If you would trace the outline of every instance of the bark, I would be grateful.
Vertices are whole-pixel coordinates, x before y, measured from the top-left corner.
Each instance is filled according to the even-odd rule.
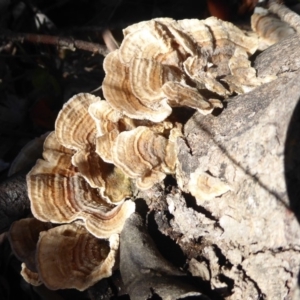
[[[184,299],[192,296],[198,299],[209,300],[199,289],[186,282],[186,276],[167,261],[161,256],[143,224],[142,218],[137,214],[133,214],[127,221],[121,234],[120,253],[120,270],[123,281],[132,300],[149,299],[154,295],[161,297],[161,299],[168,299],[173,300],[180,298]]]
[[[297,277],[299,272],[300,250],[299,210],[300,178],[299,156],[300,152],[300,118],[298,101],[300,96],[299,76],[300,56],[299,39],[296,35],[268,49],[256,59],[255,66],[258,70],[259,75],[278,75],[277,79],[256,89],[249,93],[229,99],[225,110],[218,116],[194,114],[184,127],[184,138],[178,139],[179,170],[177,176],[180,189],[172,189],[171,193],[157,197],[166,202],[165,210],[156,212],[154,217],[160,231],[177,242],[189,260],[189,269],[193,276],[199,276],[210,282],[211,288],[227,299],[296,299],[298,291],[297,286]],[[232,190],[211,200],[204,200],[197,203],[190,194],[187,186],[191,173],[200,168],[204,172],[229,184]],[[157,191],[140,194],[151,204]]]
[[[257,57],[255,61],[254,66],[257,71],[257,75],[260,77],[264,77],[270,75],[282,75],[286,73],[291,73],[296,71],[300,69],[300,63],[299,52],[300,40],[297,34],[294,35],[267,49],[263,53]]]
[[[27,42],[37,44],[46,44],[53,45],[59,48],[59,47],[71,50],[72,51],[78,50],[78,49],[90,52],[94,54],[100,54],[106,56],[109,52],[106,46],[81,40],[75,40],[71,38],[62,37],[56,36],[44,35],[25,33],[15,33],[6,31],[2,31],[0,34],[0,38],[5,39],[16,42],[22,42],[20,43]]]
[[[26,178],[26,172],[22,172],[8,178],[6,181],[0,183],[0,233],[8,230],[12,222],[26,216],[30,213],[30,204],[29,199],[27,193]]]

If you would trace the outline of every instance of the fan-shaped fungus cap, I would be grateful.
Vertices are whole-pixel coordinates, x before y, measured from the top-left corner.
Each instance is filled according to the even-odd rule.
[[[100,98],[90,94],[85,93],[81,93],[74,96],[66,103],[64,105],[62,109],[59,113],[55,123],[55,130],[57,139],[60,144],[69,149],[76,150],[74,151],[80,150],[86,147],[87,144],[93,144],[96,133],[94,121],[88,113],[88,109],[91,104],[101,100]]]
[[[232,75],[227,75],[221,80],[227,83],[231,91],[240,94],[248,92],[260,85],[276,78],[276,76],[271,76],[264,78],[257,78],[255,69],[251,67],[251,62],[250,62],[246,53],[242,48],[236,48],[234,54],[229,60],[228,65],[230,69]]]
[[[190,192],[196,199],[198,205],[202,205],[203,201],[212,199],[216,197],[220,196],[225,193],[232,189],[228,184],[222,181],[218,178],[212,176],[207,173],[202,171],[199,167],[195,172],[190,174],[190,179],[188,183],[188,189]]]
[[[166,119],[171,113],[173,106],[186,106],[194,108],[205,114],[212,112],[215,106],[221,107],[221,101],[208,101],[200,90],[204,88],[217,95],[225,97],[236,91],[229,90],[221,83],[219,79],[231,74],[228,62],[237,48],[243,49],[247,56],[254,53],[257,48],[257,38],[253,36],[247,36],[239,29],[230,23],[219,20],[214,17],[203,20],[186,20],[176,21],[169,18],[161,18],[143,22],[130,26],[124,30],[124,39],[119,49],[109,54],[104,61],[104,67],[106,74],[103,83],[103,92],[106,99],[114,110],[131,118],[143,120],[147,119],[153,122],[159,122]],[[219,98],[211,94],[211,98]],[[187,74],[194,83],[188,79]]]
[[[221,83],[217,81],[217,79],[213,77],[211,73],[205,71],[207,62],[203,57],[197,56],[191,56],[184,62],[183,66],[186,73],[197,85],[203,85],[207,90],[212,91],[219,95],[224,96],[228,96],[230,93]]]
[[[182,30],[188,34],[195,42],[198,47],[198,49],[202,49],[199,51],[204,55],[212,54],[213,48],[214,47],[213,42],[213,37],[210,30],[208,26],[207,27],[204,20],[192,19],[185,19],[183,20],[179,20],[178,23]]]
[[[105,57],[104,64],[103,66],[106,73],[102,86],[104,97],[113,109],[131,118],[138,119],[147,119],[156,122],[160,122],[167,118],[171,114],[172,110],[170,106],[166,103],[166,99],[159,102],[152,106],[148,106],[143,103],[133,94],[129,74],[129,67],[128,67],[120,62],[118,54],[118,50],[112,52]]]
[[[96,147],[96,152],[105,162],[109,163],[113,163],[113,160],[111,151],[113,143],[119,132],[126,130],[130,130],[136,127],[134,120],[122,115],[122,114],[117,111],[113,109],[107,101],[99,101],[90,105],[89,112],[91,116],[94,120],[96,124],[97,130],[97,136],[95,141]],[[117,167],[115,170],[117,171]]]
[[[163,63],[176,66],[180,63],[181,59],[179,54],[172,44],[174,41],[174,37],[167,26],[174,22],[174,20],[167,18],[161,18],[143,22],[138,25],[132,26],[123,30],[126,34],[120,48],[119,57],[123,65],[129,65],[133,57],[138,58],[150,58]]]
[[[178,21],[182,28],[191,35],[198,45],[200,50],[198,55],[189,57],[184,63],[184,67],[187,74],[197,83],[202,83],[209,90],[222,96],[226,96],[230,94],[216,79],[230,74],[230,70],[228,67],[228,61],[234,53],[237,48],[243,49],[248,56],[254,53],[258,46],[258,41],[256,36],[247,36],[239,29],[232,24],[231,23],[222,21],[214,17],[211,17],[204,20],[184,20]]]
[[[222,108],[223,106],[221,101],[213,102],[208,101],[199,93],[197,89],[181,83],[177,82],[170,82],[165,83],[162,88],[163,92],[168,98],[170,103],[174,106],[187,106],[196,109],[201,113],[205,115],[211,113],[216,106]]]
[[[119,243],[119,238],[117,234],[112,235],[109,239],[109,241],[97,239],[92,235],[81,225],[74,223],[70,224],[62,225],[41,233],[37,246],[37,253],[36,258],[38,273],[43,283],[50,289],[54,290],[58,289],[73,288],[80,290],[84,290],[98,281],[103,278],[111,276]]]
[[[163,180],[167,173],[173,173],[174,171],[175,152],[174,151],[175,143],[170,142],[163,136],[153,131],[149,128],[145,126],[140,126],[130,131],[126,131],[119,134],[116,139],[112,150],[114,162],[125,174],[132,178],[135,178],[137,187],[144,190]],[[173,159],[170,158],[171,155]]]
[[[25,263],[22,263],[21,266],[21,271],[20,273],[22,277],[23,277],[25,281],[34,286],[38,286],[42,284],[43,284],[39,275],[37,272],[33,272],[29,269],[27,267]]]
[[[45,142],[44,160],[38,160],[34,168],[28,173],[27,178],[28,193],[31,203],[31,210],[34,216],[38,219],[45,222],[60,223],[69,223],[78,219],[83,220],[86,227],[91,233],[100,238],[107,238],[114,233],[119,233],[122,229],[125,221],[135,209],[134,203],[129,200],[116,207],[108,203],[102,198],[98,189],[92,188],[71,164],[72,151],[58,144],[54,133],[50,133]],[[122,193],[122,186],[117,185],[121,182],[116,179],[115,183],[118,189],[115,189],[115,194]],[[121,171],[119,177],[125,176]]]
[[[113,109],[107,101],[97,101],[89,106],[88,111],[90,115],[93,119],[96,125],[97,131],[97,136],[101,136],[114,130],[115,129],[119,129],[118,123],[123,119],[123,117],[121,113]],[[129,121],[132,121],[128,118],[125,118]]]
[[[150,107],[158,106],[166,97],[161,89],[164,83],[171,81],[177,81],[179,82],[183,80],[183,73],[177,68],[164,65],[152,59],[140,58],[132,58],[129,69],[130,82],[133,94],[145,105]]]
[[[150,128],[154,132],[165,135],[167,136],[170,132],[174,125],[169,121],[165,121],[158,123],[154,123],[150,121],[146,120],[137,120],[131,119],[125,116],[121,117],[106,101],[100,101],[93,104],[89,107],[89,111],[91,115],[94,119],[98,126],[96,141],[96,153],[106,162],[110,163],[114,163],[112,149],[114,145],[116,139],[121,132],[125,131],[129,131],[139,126],[145,126]]]
[[[32,272],[36,272],[35,258],[36,248],[40,232],[47,230],[53,226],[49,223],[44,223],[34,218],[25,218],[14,222],[11,226],[9,230],[8,236],[11,247],[16,257],[21,261],[25,263],[27,268]]]
[[[32,271],[28,268],[27,267],[25,263],[22,263],[21,266],[21,271],[20,273],[24,280],[28,283],[34,286],[38,286],[42,284],[42,282],[40,278],[38,273]]]
[[[55,134],[59,143],[68,149],[75,150],[71,162],[90,185],[94,188],[98,188],[102,196],[113,203],[117,203],[131,196],[130,180],[115,168],[112,164],[108,164],[102,160],[96,152],[95,146],[97,130],[103,130],[98,123],[97,129],[94,118],[89,114],[89,107],[93,104],[101,102],[100,98],[85,93],[76,95],[68,101],[60,112],[56,121],[55,128]],[[115,189],[116,183],[119,187],[118,191]]]
[[[210,17],[204,20],[205,25],[209,27],[209,29],[213,36],[213,40],[216,44],[216,48],[224,47],[224,45],[232,44],[236,47],[241,47],[250,55],[254,53],[257,50],[258,44],[257,38],[253,36],[247,36],[236,26],[229,22],[223,21],[215,17]]]
[[[210,113],[214,108],[199,92],[198,90],[183,83],[183,76],[180,71],[149,59],[139,59],[133,58],[128,68],[120,63],[117,56],[117,50],[106,57],[104,64],[106,72],[106,76],[103,83],[103,89],[104,95],[107,100],[114,109],[132,118],[139,119],[147,119],[154,122],[158,122],[162,121],[171,114],[172,110],[170,106],[188,106],[197,109],[201,112],[206,113]],[[119,67],[113,71],[110,67],[118,61]],[[127,70],[122,76],[122,68]],[[116,78],[121,76],[123,78]]]

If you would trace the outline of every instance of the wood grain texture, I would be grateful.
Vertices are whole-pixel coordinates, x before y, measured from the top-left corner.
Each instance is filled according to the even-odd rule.
[[[188,121],[184,128],[185,139],[178,139],[179,153],[178,151],[179,167],[177,179],[185,193],[189,191],[190,175],[198,169],[230,185],[232,190],[212,199],[203,197],[191,207],[187,206],[186,197],[181,192],[167,197],[167,202],[173,216],[171,227],[173,231],[183,236],[180,242],[183,251],[202,246],[200,257],[207,262],[210,275],[210,284],[214,290],[223,289],[223,295],[231,299],[257,299],[263,295],[268,299],[292,299],[297,290],[297,275],[299,271],[300,248],[299,213],[296,209],[299,205],[299,177],[295,174],[299,174],[299,116],[299,106],[300,88],[298,80],[300,73],[296,68],[299,62],[297,56],[291,51],[298,51],[292,46],[300,42],[296,36],[274,46],[259,56],[255,64],[259,70],[279,70],[282,66],[282,47],[286,50],[283,60],[294,67],[294,72],[287,72],[274,81],[257,88],[249,93],[231,98],[223,112],[217,117],[210,115],[204,116],[197,113]],[[163,232],[168,233],[164,222],[160,224]],[[198,257],[190,252],[190,259]]]

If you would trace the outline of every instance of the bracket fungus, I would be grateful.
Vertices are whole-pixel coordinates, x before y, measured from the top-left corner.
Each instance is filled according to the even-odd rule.
[[[142,190],[148,189],[156,183],[161,182],[165,177],[167,173],[174,173],[175,169],[174,162],[176,159],[176,154],[174,150],[175,143],[156,133],[146,126],[139,126],[133,130],[120,133],[116,139],[112,151],[114,162],[125,174],[132,178],[136,178],[136,186]]]
[[[9,237],[11,246],[15,254],[22,262],[21,276],[29,283],[36,286],[44,283],[48,288],[54,290],[58,289],[73,288],[80,290],[84,290],[98,281],[103,278],[111,276],[119,244],[119,239],[118,234],[112,234],[108,240],[97,238],[88,232],[82,224],[78,223],[67,224],[51,228],[51,224],[47,223],[43,223],[33,218],[28,218],[14,222],[9,231]]]
[[[160,103],[155,103],[153,107],[143,104],[133,93],[128,74],[129,72],[128,67],[121,63],[118,56],[118,49],[106,56],[103,67],[106,73],[102,86],[104,96],[108,103],[117,111],[131,118],[138,119],[147,119],[156,122],[160,122],[167,118],[171,113],[172,111],[164,98]]]
[[[194,196],[196,200],[198,205],[201,205],[205,201],[210,200],[222,195],[222,194],[226,193],[232,189],[227,183],[222,181],[218,178],[212,176],[202,170],[199,167],[196,171],[190,174],[190,179],[188,183],[188,191]]]
[[[35,259],[36,249],[36,244],[37,244],[40,232],[50,229],[53,226],[49,223],[44,223],[36,219],[32,218],[26,218],[14,222],[10,227],[8,236],[12,250],[17,258],[25,264],[22,268],[26,274],[27,273],[29,277],[32,273],[36,273],[37,271]],[[25,269],[29,270],[28,273]]]
[[[119,243],[119,238],[117,234],[110,235],[109,241],[97,239],[92,235],[80,224],[73,223],[56,227],[48,231],[41,233],[37,246],[37,253],[36,257],[38,272],[41,280],[48,288],[53,290],[67,288],[75,288],[79,290],[84,290],[98,281],[103,278],[111,276]]]
[[[42,282],[40,278],[38,273],[36,272],[31,271],[26,265],[27,264],[23,263],[21,265],[21,271],[20,273],[24,280],[28,283],[34,286],[38,286],[42,284]]]
[[[266,81],[257,79],[255,70],[251,66],[248,57],[254,53],[258,46],[257,36],[248,36],[232,24],[212,17],[205,20],[184,20],[176,21],[169,18],[160,18],[135,24],[124,29],[124,39],[119,49],[111,53],[105,58],[104,67],[106,74],[103,83],[103,94],[108,103],[118,112],[134,119],[145,119],[155,122],[161,122],[171,115],[173,106],[184,106],[191,107],[205,114],[212,112],[215,107],[222,107],[222,98],[227,97],[233,93],[244,93]],[[240,77],[237,66],[231,67],[232,63],[241,65],[244,76]],[[207,96],[203,89],[209,90],[212,96]],[[245,64],[245,58],[249,63]]]
[[[55,134],[59,144],[67,148],[75,151],[72,157],[72,165],[78,168],[79,173],[82,175],[92,188],[98,188],[102,196],[112,202],[120,202],[131,195],[130,184],[129,179],[122,175],[113,165],[105,163],[95,151],[95,141],[97,130],[95,122],[88,110],[91,104],[98,102],[101,99],[90,94],[78,94],[71,98],[64,106],[57,118],[55,125]],[[115,192],[115,188],[116,182],[119,186],[118,193]]]
[[[117,240],[126,220],[136,208],[132,200],[135,189],[146,190],[163,181],[168,173],[177,177],[177,137],[182,135],[182,122],[174,107],[186,107],[194,109],[203,114],[212,113],[215,108],[222,108],[224,99],[235,93],[244,93],[268,80],[258,78],[248,58],[257,50],[258,43],[256,36],[248,36],[232,24],[211,17],[205,20],[184,20],[178,21],[168,18],[160,18],[135,24],[124,29],[124,39],[119,49],[108,54],[104,61],[105,76],[102,87],[105,100],[90,94],[84,93],[73,96],[63,107],[56,120],[55,129],[45,140],[43,158],[38,160],[27,176],[28,191],[33,215],[40,221],[63,224],[40,234],[37,244],[35,260],[37,264],[36,270],[23,271],[25,277],[31,277],[30,271],[37,271],[40,280],[51,289],[71,287],[83,290],[98,280],[111,274],[111,268],[118,246]],[[190,181],[189,190],[199,201],[221,195],[231,188],[226,184],[215,180],[205,173],[195,173]]]
[[[102,238],[107,238],[112,234],[120,232],[126,219],[134,210],[134,203],[130,200],[124,202],[117,206],[112,205],[105,200],[97,189],[91,187],[85,179],[71,163],[71,159],[74,152],[58,144],[55,134],[51,133],[46,139],[44,147],[44,160],[38,160],[36,164],[27,176],[28,192],[31,203],[31,209],[34,216],[38,219],[45,222],[60,223],[69,223],[78,220],[82,220],[89,231],[97,237]]]

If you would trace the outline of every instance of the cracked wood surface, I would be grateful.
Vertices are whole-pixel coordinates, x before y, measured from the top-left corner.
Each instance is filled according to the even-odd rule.
[[[279,75],[278,79],[255,89],[251,92],[229,99],[226,108],[219,116],[194,114],[184,127],[184,138],[178,138],[179,167],[178,182],[184,193],[176,189],[166,196],[167,207],[164,214],[157,212],[155,217],[159,230],[177,241],[184,253],[191,260],[189,268],[194,277],[200,275],[210,281],[212,288],[228,299],[295,299],[300,291],[296,288],[299,269],[300,252],[299,203],[299,147],[300,143],[299,130],[300,126],[298,101],[300,96],[299,65],[299,39],[294,36],[270,48],[257,58],[255,64],[259,72]],[[229,184],[232,190],[210,200],[195,201],[188,193],[188,184],[191,174],[200,168],[204,172]]]
[[[249,93],[228,99],[226,107],[219,116],[209,115],[205,116],[195,113],[184,126],[184,138],[178,138],[178,149],[179,169],[176,175],[180,189],[174,188],[167,195],[157,189],[140,194],[152,209],[157,210],[153,215],[159,230],[177,243],[189,261],[189,270],[195,278],[199,277],[210,284],[211,288],[223,297],[230,300],[247,299],[298,299],[299,291],[297,280],[299,273],[300,252],[299,203],[300,188],[299,182],[300,116],[299,55],[299,38],[295,36],[275,45],[256,58],[255,65],[259,72],[265,71],[266,75],[275,74],[279,77],[274,81],[259,87]],[[231,189],[222,195],[209,200],[196,199],[189,194],[190,175],[199,170],[229,185]]]

